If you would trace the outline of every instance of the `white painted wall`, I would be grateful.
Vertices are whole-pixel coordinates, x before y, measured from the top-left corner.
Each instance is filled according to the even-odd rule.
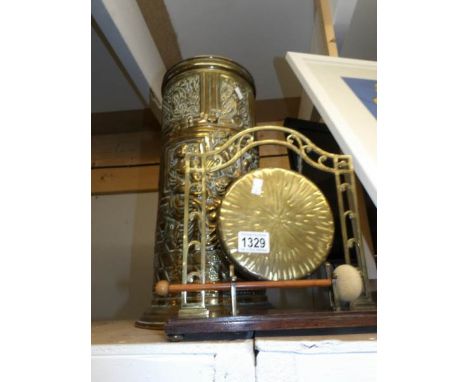
[[[91,112],[102,112],[141,109],[144,108],[144,104],[140,100],[119,68],[103,43],[93,28],[91,28],[91,70],[92,74],[91,83]]]
[[[137,319],[149,305],[151,300],[151,287],[153,279],[153,263],[154,237],[156,222],[158,193],[140,193],[138,194],[129,194],[98,196],[92,196],[92,246],[91,250],[92,262],[92,319],[96,320],[119,319]]]
[[[218,54],[234,59],[245,66],[253,74],[257,87],[257,99],[265,99],[301,96],[301,87],[284,59],[286,51],[310,52],[313,31],[314,13],[313,0],[258,0],[254,1],[244,0],[169,0],[166,4],[177,35],[183,58],[204,54]],[[92,13],[145,99],[149,96],[150,85],[159,97],[161,81],[165,69],[159,54],[153,43],[136,2],[130,1],[92,0]],[[376,60],[376,0],[331,0],[335,30],[340,56],[345,57]],[[96,34],[92,30],[92,112],[140,109],[146,106],[138,98]]]
[[[128,72],[143,98],[147,101],[149,101],[151,87],[155,96],[155,101],[161,102],[161,86],[163,77],[166,69],[158,50],[152,38],[136,0],[92,0],[91,5],[92,15]]]
[[[335,35],[338,51],[341,51],[343,44],[344,39],[349,28],[354,11],[358,0],[332,0],[331,3],[333,15],[333,19]]]
[[[362,59],[366,60],[377,61],[377,0],[358,0],[348,29],[345,35],[340,52],[341,57]]]
[[[310,48],[314,12],[312,0],[257,0],[253,1],[249,0],[171,0],[165,2],[177,35],[183,58],[204,54],[215,54],[224,56],[234,59],[246,67],[252,74],[256,82],[258,99],[282,98],[284,96],[300,96],[300,87],[296,86],[294,94],[284,94],[283,88],[288,88],[288,82],[282,88],[276,74],[275,61],[279,58],[284,59],[286,51],[298,51],[307,52]],[[290,81],[294,81],[294,77],[290,77]]]

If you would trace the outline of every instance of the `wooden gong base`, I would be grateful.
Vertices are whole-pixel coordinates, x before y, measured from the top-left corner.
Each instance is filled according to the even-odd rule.
[[[337,312],[331,311],[320,312],[300,311],[272,311],[263,315],[244,315],[209,318],[172,318],[165,324],[165,333],[170,341],[180,341],[188,337],[192,339],[204,339],[210,337],[214,334],[220,334],[226,336],[251,337],[255,332],[309,329],[343,329],[354,328],[358,329],[367,328],[375,331],[377,324],[377,311],[341,311]]]

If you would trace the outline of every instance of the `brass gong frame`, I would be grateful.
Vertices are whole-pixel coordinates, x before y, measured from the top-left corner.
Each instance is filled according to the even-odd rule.
[[[277,126],[258,126],[243,130],[234,135],[223,144],[214,150],[208,151],[204,142],[200,142],[200,152],[187,152],[185,158],[184,219],[182,273],[182,285],[197,282],[206,284],[206,267],[207,197],[207,178],[221,171],[228,171],[234,168],[233,164],[242,160],[243,155],[253,148],[264,145],[276,145],[283,146],[297,154],[300,159],[299,169],[302,167],[302,161],[317,169],[334,175],[338,200],[338,207],[343,244],[344,260],[346,264],[351,264],[353,254],[356,259],[358,268],[362,274],[364,287],[361,298],[357,300],[365,304],[371,302],[367,269],[363,248],[360,226],[360,218],[357,206],[355,175],[351,156],[327,152],[316,145],[307,137],[293,129]],[[205,291],[195,292],[199,293],[200,297],[197,302],[187,302],[187,291],[181,292],[181,307],[179,311],[179,317],[183,318],[200,317],[209,317],[209,311],[206,306]],[[272,131],[284,133],[284,140],[278,139],[268,139],[258,140],[255,136],[257,132]],[[188,273],[187,268],[189,256],[200,257],[200,271]],[[189,222],[197,220],[198,238],[189,238]],[[194,203],[193,194],[200,195]]]

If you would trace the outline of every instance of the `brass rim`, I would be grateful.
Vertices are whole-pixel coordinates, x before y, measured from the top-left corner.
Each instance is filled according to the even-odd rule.
[[[179,62],[170,68],[166,73],[163,79],[162,86],[162,93],[164,96],[164,91],[171,80],[180,74],[189,70],[202,69],[207,69],[220,70],[235,73],[249,83],[252,88],[254,96],[255,98],[256,92],[255,83],[253,78],[249,71],[245,67],[230,59],[220,56],[203,55],[199,56],[196,56]]]

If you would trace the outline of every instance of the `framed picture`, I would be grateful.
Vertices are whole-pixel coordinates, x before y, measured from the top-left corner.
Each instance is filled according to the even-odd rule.
[[[377,165],[376,144],[377,122],[377,63],[373,61],[350,59],[292,52],[288,52],[286,56],[287,61],[300,82],[305,92],[317,109],[332,134],[338,143],[343,153],[352,155],[356,173],[373,202],[377,206]]]

